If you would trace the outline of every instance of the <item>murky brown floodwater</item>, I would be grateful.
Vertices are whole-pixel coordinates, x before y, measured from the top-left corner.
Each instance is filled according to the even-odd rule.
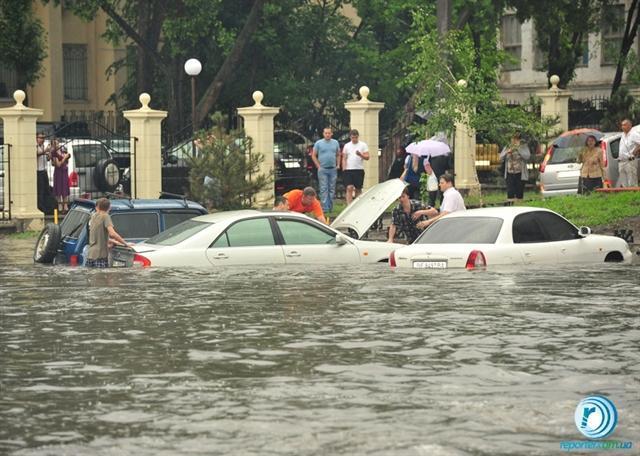
[[[524,269],[496,272],[392,272],[385,266],[326,268],[258,268],[220,271],[182,270],[89,271],[81,268],[47,267],[31,264],[32,240],[10,240],[0,238],[0,454],[37,455],[313,454],[438,455],[557,454],[562,440],[585,440],[574,424],[573,414],[579,400],[592,393],[607,395],[618,408],[619,424],[609,439],[634,441],[635,452],[640,441],[640,268],[616,265],[571,269]]]

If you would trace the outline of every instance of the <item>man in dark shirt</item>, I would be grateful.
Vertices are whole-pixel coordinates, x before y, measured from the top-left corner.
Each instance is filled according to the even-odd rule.
[[[401,176],[404,171],[404,164],[406,156],[406,149],[402,146],[398,146],[395,152],[395,157],[389,169],[387,180],[398,178]]]
[[[392,213],[392,224],[389,228],[388,242],[394,242],[396,234],[404,233],[409,244],[413,243],[420,234],[423,231],[417,227],[418,223],[426,219],[423,215],[414,219],[413,213],[427,209],[420,201],[410,199],[409,194],[409,190],[405,187],[399,199],[399,203]]]

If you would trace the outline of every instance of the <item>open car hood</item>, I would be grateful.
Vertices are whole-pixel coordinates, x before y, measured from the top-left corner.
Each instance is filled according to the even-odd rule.
[[[352,229],[356,234],[359,240],[392,203],[398,199],[407,183],[399,179],[393,179],[377,184],[369,189],[361,195],[348,206],[336,217],[331,225],[334,229],[343,230]]]

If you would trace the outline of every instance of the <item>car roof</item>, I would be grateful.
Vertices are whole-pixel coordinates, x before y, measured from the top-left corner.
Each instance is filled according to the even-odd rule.
[[[187,200],[179,199],[111,199],[111,211],[145,210],[170,209],[196,209],[206,213],[206,209],[201,205],[195,202]],[[90,208],[95,208],[97,200],[77,199],[74,204]]]
[[[458,211],[450,213],[445,217],[470,217],[477,216],[490,217],[511,218],[524,213],[536,211],[554,212],[548,209],[536,207],[516,206],[505,206],[501,207],[489,207],[485,208],[471,209],[464,211]]]
[[[245,210],[223,211],[196,217],[193,220],[210,223],[218,223],[243,219],[262,215],[281,216],[300,218],[310,221],[310,217],[304,214],[290,211],[264,211],[252,209],[243,209]]]

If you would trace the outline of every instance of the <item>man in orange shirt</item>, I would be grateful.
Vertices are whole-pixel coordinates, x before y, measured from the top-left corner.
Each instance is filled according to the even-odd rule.
[[[311,187],[306,187],[304,190],[294,189],[284,195],[288,202],[290,211],[302,213],[312,213],[318,221],[327,224],[322,207],[317,197],[316,191]]]

